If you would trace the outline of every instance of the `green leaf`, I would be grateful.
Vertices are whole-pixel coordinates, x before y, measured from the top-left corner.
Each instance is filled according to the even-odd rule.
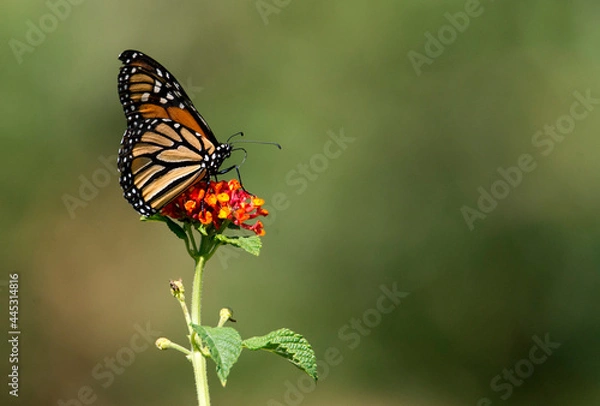
[[[155,221],[162,222],[166,223],[169,229],[179,238],[184,240],[188,239],[185,230],[179,225],[175,222],[169,218],[159,214],[155,214],[149,217],[143,216],[139,219],[142,221]]]
[[[286,328],[284,328],[271,332],[264,336],[254,337],[247,339],[242,342],[242,346],[251,350],[264,350],[272,352],[283,357],[300,369],[304,371],[316,381],[318,379],[317,372],[317,364],[315,354],[312,348],[308,342],[303,336],[292,331]]]
[[[258,257],[262,244],[260,237],[256,236],[235,236],[229,237],[222,234],[218,234],[214,237],[219,241],[224,244],[228,244],[236,246],[243,249],[249,253]]]
[[[223,386],[225,386],[231,369],[237,360],[242,350],[242,341],[238,332],[234,329],[230,327],[211,327],[192,324],[192,327],[201,339],[203,345],[208,348],[212,359],[215,361],[217,374]]]

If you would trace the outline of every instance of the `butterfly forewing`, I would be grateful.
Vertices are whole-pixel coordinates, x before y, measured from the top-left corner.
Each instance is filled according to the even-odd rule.
[[[214,144],[218,143],[208,124],[197,111],[183,88],[172,74],[155,60],[140,52],[130,50],[122,53],[119,58],[124,64],[120,70],[118,78],[118,88],[121,102],[129,124],[134,125],[144,119],[155,118],[169,118],[195,131],[200,133]]]

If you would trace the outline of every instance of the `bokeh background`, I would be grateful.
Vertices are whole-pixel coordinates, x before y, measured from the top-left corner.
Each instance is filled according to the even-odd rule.
[[[193,266],[182,245],[162,224],[144,223],[121,196],[115,160],[125,122],[117,94],[118,53],[135,48],[156,58],[178,77],[221,141],[243,129],[248,139],[281,142],[283,151],[267,146],[248,146],[249,156],[242,170],[246,186],[265,198],[273,211],[259,258],[230,250],[209,263],[205,282],[204,321],[215,324],[220,307],[232,306],[244,338],[285,326],[304,334],[314,346],[323,376],[315,389],[291,364],[265,353],[243,353],[223,390],[211,365],[210,378],[213,405],[596,405],[600,400],[599,321],[600,206],[600,75],[600,6],[594,2],[394,1],[363,2],[353,1],[304,2],[295,0],[120,2],[7,0],[0,16],[1,49],[0,84],[2,154],[1,301],[6,310],[8,274],[20,274],[20,398],[7,397],[8,345],[2,339],[2,396],[13,404],[34,405],[192,405],[196,401],[191,368],[178,352],[160,352],[139,337],[139,328],[184,343],[185,328],[178,305],[168,291],[168,280],[181,277],[190,286]],[[536,167],[504,190],[498,168],[516,167],[522,155],[529,154]],[[503,196],[467,224],[462,211],[477,210],[479,197],[493,188]],[[399,303],[384,315],[376,305],[392,306],[382,293],[385,289],[401,291]],[[534,337],[556,343],[539,365],[530,362],[543,356]],[[328,347],[340,352],[335,362],[326,360]],[[587,108],[577,102],[577,94],[591,96]],[[286,198],[274,208],[273,196]],[[0,317],[7,332],[7,311]],[[117,357],[114,371],[106,364]]]

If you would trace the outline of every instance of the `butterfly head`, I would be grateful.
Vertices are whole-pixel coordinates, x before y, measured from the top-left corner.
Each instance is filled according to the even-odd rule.
[[[205,155],[204,159],[207,164],[207,170],[209,175],[214,175],[223,173],[219,169],[222,164],[227,158],[231,156],[232,149],[232,145],[228,143],[224,143],[217,145],[213,153],[209,155]]]

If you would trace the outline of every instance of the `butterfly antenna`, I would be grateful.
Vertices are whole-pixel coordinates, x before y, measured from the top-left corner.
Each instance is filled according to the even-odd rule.
[[[236,144],[241,143],[252,143],[256,144],[275,145],[278,149],[282,149],[281,145],[275,142],[260,141],[252,140],[241,140],[236,142]],[[237,132],[229,137],[227,140],[227,144],[231,144],[230,140],[231,141],[234,138],[238,136],[243,137],[245,133],[241,132]]]
[[[237,136],[243,137],[244,135],[244,133],[240,131],[241,132],[238,132],[230,136],[227,140],[227,144],[230,144],[230,140]]]
[[[239,140],[241,141],[237,141],[236,144],[243,143],[263,144],[266,145],[273,145],[277,147],[277,148],[281,150],[282,148],[282,147],[279,143],[273,142],[262,141],[250,140]]]

